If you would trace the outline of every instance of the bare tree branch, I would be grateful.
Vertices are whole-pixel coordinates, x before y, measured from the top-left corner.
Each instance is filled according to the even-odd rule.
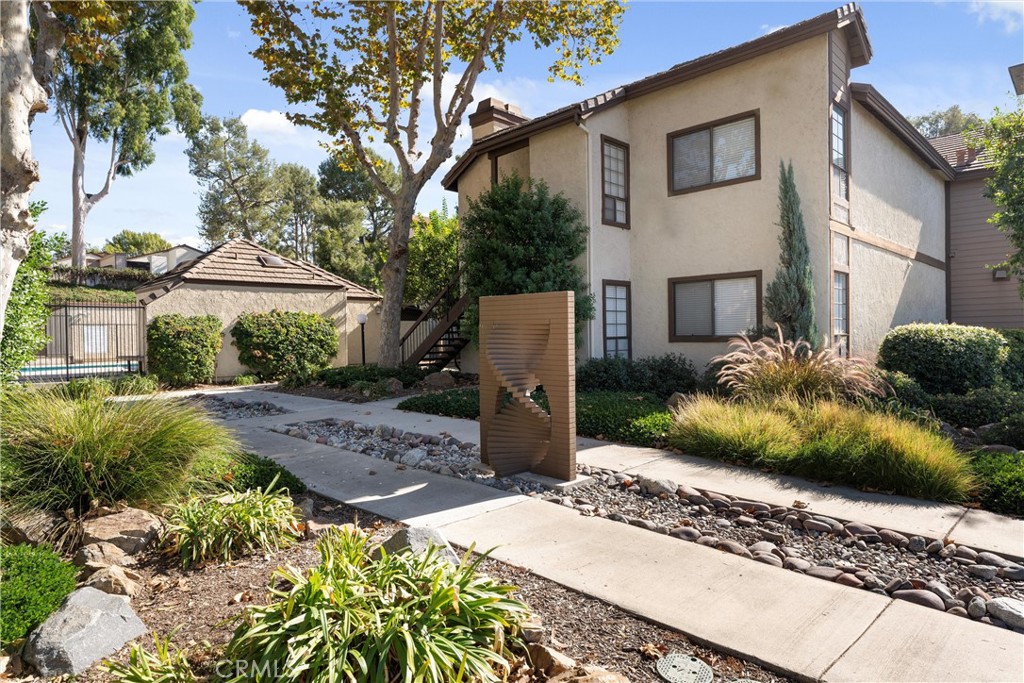
[[[407,139],[407,147],[410,152],[415,152],[418,136],[418,126],[421,103],[421,93],[425,81],[427,44],[430,30],[430,4],[423,14],[422,24],[417,37],[418,44],[416,57],[413,69],[415,74],[410,95],[410,110],[408,123],[406,127]]]

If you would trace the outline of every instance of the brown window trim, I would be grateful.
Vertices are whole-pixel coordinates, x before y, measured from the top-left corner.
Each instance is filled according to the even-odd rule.
[[[667,182],[668,196],[674,196],[748,182],[761,180],[760,108],[749,111],[668,133],[666,137],[667,159]],[[692,133],[749,118],[754,118],[755,140],[755,171],[753,175],[724,181],[712,182],[703,185],[676,190],[673,186],[674,173],[673,164],[673,143],[675,138]],[[709,157],[713,168],[714,161],[713,152],[713,137],[711,137],[712,153]]]
[[[668,327],[670,343],[683,342],[714,342],[727,341],[736,335],[706,335],[692,336],[676,335],[674,326],[675,318],[675,284],[689,282],[708,281],[754,277],[756,281],[756,300],[755,304],[756,316],[756,327],[761,328],[763,324],[763,290],[762,286],[763,270],[748,271],[669,278],[668,283]]]
[[[606,292],[607,286],[623,286],[626,290],[627,304],[626,306],[627,318],[626,322],[627,358],[631,359],[633,350],[632,331],[632,319],[631,285],[630,281],[609,280],[605,279],[602,282],[602,331],[603,357],[607,358],[607,322],[605,318],[607,311],[607,301]]]
[[[829,283],[829,326],[828,342],[829,348],[835,348],[835,327],[834,306],[835,272],[845,273],[847,277],[846,288],[846,315],[847,329],[845,334],[846,338],[846,358],[852,355],[851,346],[853,323],[852,325],[851,288],[852,284],[851,269],[853,257],[853,236],[837,230],[830,230],[829,246],[831,267]],[[834,239],[837,234],[847,239],[847,252],[848,264],[841,264],[836,261],[834,251]]]
[[[630,197],[631,193],[630,184],[630,149],[629,144],[602,134],[600,138],[601,146],[601,208],[602,224],[626,229],[630,229]],[[615,221],[610,221],[605,218],[604,201],[607,196],[604,191],[605,183],[604,149],[605,143],[625,149],[625,196],[624,200],[626,204],[626,221],[622,223]],[[614,199],[623,199],[617,197]]]

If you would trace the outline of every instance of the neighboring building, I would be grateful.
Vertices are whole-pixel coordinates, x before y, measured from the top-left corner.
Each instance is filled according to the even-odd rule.
[[[85,260],[85,267],[94,268],[106,268],[120,270],[130,268],[142,270],[158,276],[180,265],[196,259],[206,253],[201,250],[182,244],[168,249],[131,257],[123,253],[87,252]],[[59,266],[68,267],[72,266],[72,257],[68,256],[57,260],[55,264]]]
[[[216,379],[227,379],[248,371],[238,360],[237,350],[232,344],[231,330],[241,313],[292,310],[323,314],[334,321],[340,336],[339,352],[334,361],[335,366],[361,362],[362,351],[360,329],[357,318],[361,312],[367,315],[365,342],[367,362],[375,362],[379,343],[379,294],[310,264],[283,257],[245,240],[236,238],[136,289],[135,294],[145,307],[148,321],[161,314],[176,313],[187,315],[217,315],[224,324],[222,349],[217,359]]]
[[[1006,261],[1012,249],[1009,239],[988,221],[996,210],[995,204],[984,196],[986,181],[992,174],[990,157],[970,146],[963,135],[957,134],[929,140],[934,148],[940,152],[957,174],[948,185],[947,197],[949,241],[948,319],[952,322],[998,328],[1024,328],[1024,302],[1020,295],[1020,281],[1006,270],[993,267]]]
[[[766,323],[762,295],[779,266],[778,171],[780,161],[793,163],[814,268],[817,326],[829,345],[871,358],[890,327],[915,321],[942,321],[946,314],[945,189],[954,171],[915,129],[870,85],[850,82],[851,70],[869,63],[873,54],[860,8],[848,5],[740,45],[700,58],[534,119],[495,99],[484,100],[470,119],[474,142],[443,180],[446,189],[458,191],[460,208],[503,176],[513,173],[544,180],[579,206],[589,227],[588,248],[581,262],[597,302],[597,314],[586,330],[580,357],[645,356],[678,351],[700,365],[725,350],[727,338]]]

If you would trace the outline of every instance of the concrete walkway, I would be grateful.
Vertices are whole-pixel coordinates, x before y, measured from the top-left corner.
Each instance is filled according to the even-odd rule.
[[[1024,681],[1024,636],[901,601],[790,572],[602,518],[586,517],[560,506],[415,469],[396,469],[392,463],[266,431],[268,425],[334,417],[434,434],[445,431],[463,440],[475,440],[476,422],[396,412],[393,401],[356,405],[272,393],[235,390],[233,398],[271,401],[296,413],[230,422],[249,447],[285,465],[318,493],[399,521],[439,527],[455,545],[492,549],[494,557],[615,605],[709,645],[804,681]],[[961,508],[815,486],[794,480],[758,475],[692,458],[580,439],[580,461],[607,467],[655,473],[694,485],[761,500],[789,504],[799,497],[817,512],[850,518],[930,536],[952,529],[958,542],[1020,556],[1024,533],[1018,522],[983,514],[973,518]]]

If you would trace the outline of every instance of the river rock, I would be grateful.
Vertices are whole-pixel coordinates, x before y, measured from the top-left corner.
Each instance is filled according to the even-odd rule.
[[[729,540],[719,540],[715,547],[719,550],[732,554],[742,556],[751,559],[753,556],[743,545],[737,542]]]
[[[909,545],[909,539],[902,534],[888,529],[880,529],[878,534],[883,542],[903,549]]]
[[[973,564],[966,567],[967,572],[984,580],[989,580],[995,577],[998,570],[996,566],[977,564]]]
[[[1024,601],[1007,597],[998,597],[987,602],[986,607],[987,613],[992,616],[1001,620],[1011,627],[1018,629],[1024,629]]]
[[[898,590],[893,593],[892,597],[914,603],[920,605],[944,611],[945,607],[941,598],[929,590],[913,589],[907,590]]]

